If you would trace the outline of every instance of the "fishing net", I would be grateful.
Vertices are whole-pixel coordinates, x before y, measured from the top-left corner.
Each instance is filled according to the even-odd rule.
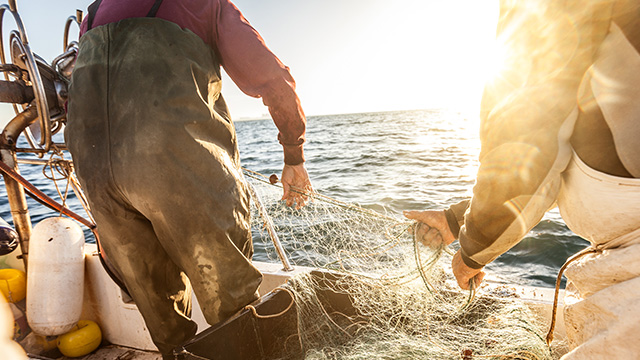
[[[508,287],[484,286],[465,293],[458,288],[450,271],[452,250],[443,247],[431,249],[415,241],[413,234],[415,224],[397,215],[387,213],[382,209],[369,209],[316,194],[313,202],[298,210],[284,206],[280,200],[282,189],[260,174],[245,172],[248,181],[254,187],[266,210],[287,256],[293,265],[324,269],[326,276],[297,275],[289,281],[288,287],[294,295],[298,313],[299,341],[306,359],[548,359],[554,358],[544,339],[544,330],[530,309]],[[280,262],[266,228],[264,219],[255,209],[252,228],[256,250],[254,260]],[[322,299],[325,293],[342,294],[352,306],[331,309]]]

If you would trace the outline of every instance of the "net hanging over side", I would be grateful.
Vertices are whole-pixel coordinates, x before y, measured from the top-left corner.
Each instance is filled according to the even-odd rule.
[[[288,287],[294,295],[298,312],[299,342],[307,359],[553,359],[553,354],[544,341],[544,325],[540,324],[530,309],[511,292],[502,292],[482,287],[471,293],[460,291],[450,272],[451,251],[445,248],[431,249],[415,241],[413,234],[414,223],[396,215],[372,210],[317,194],[309,205],[298,210],[287,207],[280,201],[282,189],[262,175],[245,170],[246,178],[255,188],[264,205],[290,261],[295,266],[305,266],[321,270],[327,276],[297,275],[289,281]],[[279,262],[261,218],[255,207],[252,216],[252,230],[256,254],[253,260]],[[328,308],[322,299],[327,292],[344,295],[352,306],[347,309]]]

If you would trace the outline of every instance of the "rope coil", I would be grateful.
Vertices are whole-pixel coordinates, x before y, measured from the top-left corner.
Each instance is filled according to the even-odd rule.
[[[74,212],[65,207],[64,205],[60,204],[45,194],[23,177],[8,166],[4,162],[0,161],[0,170],[22,185],[30,195],[40,200],[42,203],[60,213],[70,217],[93,230],[97,227],[94,223],[90,222]]]

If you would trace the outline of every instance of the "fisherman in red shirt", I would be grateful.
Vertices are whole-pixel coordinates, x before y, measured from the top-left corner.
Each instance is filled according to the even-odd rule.
[[[219,323],[255,299],[263,276],[250,262],[253,251],[249,220],[249,194],[241,172],[235,130],[221,93],[220,65],[224,68],[241,90],[250,96],[262,98],[279,130],[278,138],[284,149],[284,166],[281,178],[287,205],[303,206],[309,198],[291,190],[293,186],[309,194],[312,190],[304,163],[303,148],[306,120],[295,90],[295,83],[288,70],[266,46],[260,36],[229,0],[97,0],[89,8],[89,13],[82,25],[78,56],[71,83],[66,140],[80,180],[87,194],[99,231],[103,248],[141,312],[155,344],[165,358],[172,358],[172,349],[195,335],[197,325],[190,319],[192,286],[209,324]]]

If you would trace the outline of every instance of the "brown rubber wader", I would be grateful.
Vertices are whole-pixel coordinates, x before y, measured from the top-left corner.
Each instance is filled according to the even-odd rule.
[[[249,220],[249,195],[241,173],[235,131],[220,93],[219,65],[213,51],[197,35],[172,23],[158,18],[134,18],[94,28],[82,36],[71,86],[66,140],[82,185],[87,193],[106,255],[119,273],[144,318],[155,344],[163,354],[170,354],[172,349],[194,335],[197,325],[189,319],[191,286],[210,325],[224,320],[247,304],[255,300],[262,276],[250,261],[253,251]]]

